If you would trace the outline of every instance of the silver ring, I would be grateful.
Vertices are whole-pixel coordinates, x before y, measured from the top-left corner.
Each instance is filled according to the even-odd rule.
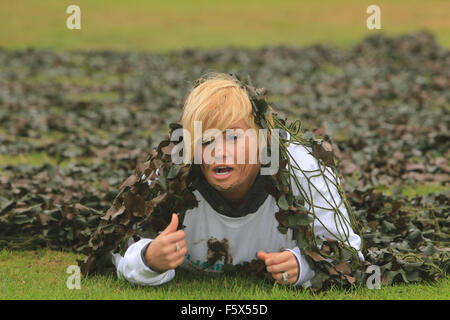
[[[284,282],[287,282],[289,277],[290,277],[289,273],[287,272],[283,272],[282,277]]]
[[[181,249],[178,243],[177,242],[175,243],[176,247],[176,251],[180,251]]]

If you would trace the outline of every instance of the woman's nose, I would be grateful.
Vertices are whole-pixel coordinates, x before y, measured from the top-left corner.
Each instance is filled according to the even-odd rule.
[[[226,140],[224,139],[218,139],[217,143],[215,145],[212,155],[216,161],[216,162],[220,163],[230,161],[232,161],[233,155],[232,153],[233,149],[231,146],[227,145]]]

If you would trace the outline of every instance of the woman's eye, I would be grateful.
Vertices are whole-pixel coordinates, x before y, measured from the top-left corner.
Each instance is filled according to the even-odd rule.
[[[240,137],[240,135],[236,134],[232,134],[227,136],[227,140],[231,141],[238,140]]]
[[[208,145],[214,141],[214,139],[206,139],[202,141],[202,145]]]

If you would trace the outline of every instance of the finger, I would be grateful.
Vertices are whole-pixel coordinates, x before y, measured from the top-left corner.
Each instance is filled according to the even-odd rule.
[[[278,283],[283,284],[289,284],[294,283],[297,281],[297,277],[298,275],[296,270],[292,269],[291,270],[287,270],[282,272],[276,273],[271,273],[272,276]],[[289,276],[287,280],[286,282],[283,278],[283,274],[284,272],[288,272]]]
[[[186,235],[184,230],[178,230],[178,231],[171,233],[165,236],[164,241],[166,241],[166,243],[171,243],[180,242],[185,239]]]
[[[187,248],[184,242],[184,245],[180,242],[173,242],[175,243],[171,243],[164,248],[164,250],[168,256],[169,259],[174,259],[174,257],[178,257],[179,255],[183,255],[187,253]],[[180,248],[179,249],[179,250],[176,249]],[[178,247],[177,245],[178,243]]]
[[[169,254],[168,259],[169,260],[171,261],[176,260],[180,258],[185,256],[187,252],[187,248],[185,247],[178,251],[172,252],[174,253]]]
[[[283,251],[285,252],[280,252],[274,253],[269,257],[267,258],[265,262],[267,266],[278,264],[282,263],[288,260],[293,257],[293,254],[292,253],[288,251]]]
[[[287,261],[282,263],[268,266],[266,268],[268,272],[275,273],[282,273],[288,270],[295,270],[297,266],[297,262],[295,261]]]
[[[272,273],[272,277],[274,278],[277,283],[281,284],[285,284],[289,283],[290,279],[291,281],[291,277],[286,281],[283,280],[283,278],[282,273]]]
[[[175,213],[173,213],[172,216],[171,221],[167,227],[162,231],[160,235],[166,235],[176,231],[176,230],[178,226],[178,215]]]
[[[271,273],[272,278],[273,278],[276,282],[281,283],[283,282],[282,275],[282,273]]]
[[[270,254],[263,251],[259,251],[257,254],[257,257],[262,260],[265,261],[270,255]]]
[[[169,264],[168,262],[169,267],[173,269],[180,265],[184,260],[185,259],[185,255],[184,254],[180,254],[181,251],[179,251],[169,256],[168,258]]]
[[[178,241],[178,242],[180,249],[186,248],[187,247],[185,238],[184,240]]]
[[[184,261],[185,257],[183,254],[181,257],[176,260],[175,261],[175,267],[177,267]]]

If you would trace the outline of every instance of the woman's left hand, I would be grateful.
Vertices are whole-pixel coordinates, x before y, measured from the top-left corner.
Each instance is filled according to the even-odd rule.
[[[267,253],[263,251],[259,251],[257,255],[259,259],[263,260],[265,263],[267,271],[271,273],[272,277],[280,284],[293,284],[297,282],[299,273],[297,260],[293,253],[289,251]],[[287,272],[287,280],[283,279],[283,273]]]

